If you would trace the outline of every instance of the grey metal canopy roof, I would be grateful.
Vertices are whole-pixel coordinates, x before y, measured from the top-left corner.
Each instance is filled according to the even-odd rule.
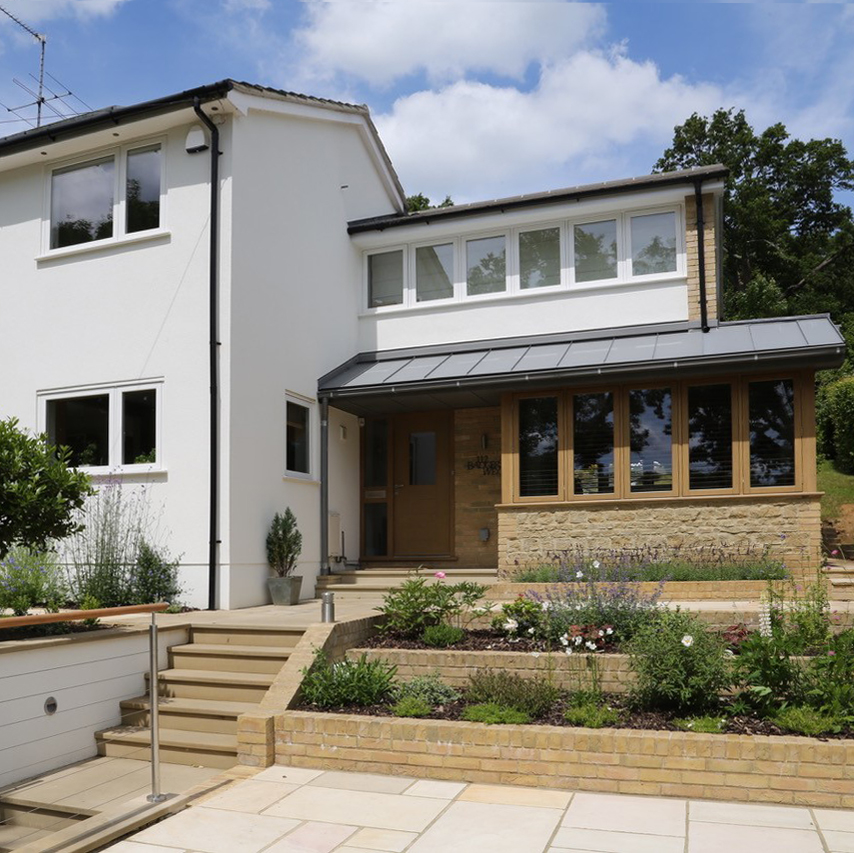
[[[339,408],[359,414],[453,407],[495,405],[502,391],[541,387],[567,382],[588,383],[607,379],[657,378],[715,372],[768,370],[780,366],[791,368],[829,368],[841,365],[846,348],[842,335],[828,315],[719,323],[706,333],[692,324],[632,327],[615,330],[453,344],[360,354],[320,379],[318,393]]]

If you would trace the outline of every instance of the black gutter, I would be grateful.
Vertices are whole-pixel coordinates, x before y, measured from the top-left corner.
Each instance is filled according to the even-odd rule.
[[[702,332],[709,332],[706,283],[705,246],[705,226],[702,193],[702,179],[698,179],[694,182],[695,197],[697,244],[699,281],[700,317]]]
[[[492,213],[502,213],[514,210],[575,201],[602,196],[614,195],[693,183],[698,180],[724,179],[730,171],[722,164],[657,174],[513,197],[486,202],[481,202],[408,214],[393,214],[351,221],[348,225],[348,235],[420,224],[432,224],[447,220]]]
[[[166,113],[182,107],[193,107],[196,101],[220,99],[234,88],[234,80],[227,79],[179,93],[129,106],[114,106],[69,119],[56,122],[0,139],[0,156],[17,151],[24,151],[67,138],[79,136],[97,129],[113,127],[128,121]]]
[[[219,540],[218,525],[219,497],[219,424],[218,401],[219,392],[218,325],[219,180],[218,158],[221,154],[219,147],[219,130],[201,108],[198,94],[193,101],[193,110],[211,133],[211,148],[210,183],[211,187],[210,208],[209,271],[209,361],[210,383],[210,476],[209,511],[209,584],[208,609],[215,610],[217,605],[218,570],[217,561]]]

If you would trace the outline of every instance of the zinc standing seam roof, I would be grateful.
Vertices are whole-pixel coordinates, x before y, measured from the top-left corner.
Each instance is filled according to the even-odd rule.
[[[548,335],[546,339],[501,340],[362,354],[323,377],[319,384],[319,395],[332,398],[366,398],[384,394],[438,393],[485,386],[521,387],[530,382],[541,383],[566,377],[589,378],[600,375],[654,372],[716,367],[745,368],[769,367],[782,361],[801,367],[831,367],[839,364],[844,357],[845,343],[838,329],[827,315],[722,323],[704,332],[698,328],[622,329],[596,335],[586,334]]]

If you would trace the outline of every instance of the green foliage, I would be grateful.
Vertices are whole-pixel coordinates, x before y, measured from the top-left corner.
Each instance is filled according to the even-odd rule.
[[[292,510],[288,506],[283,516],[276,512],[266,539],[266,548],[268,563],[278,577],[287,577],[293,570],[302,548],[302,535],[298,529],[297,522]]]
[[[539,718],[549,712],[559,697],[559,689],[542,677],[525,678],[517,674],[502,670],[483,669],[475,671],[470,677],[466,691],[466,701],[475,704],[493,703],[506,708],[512,708],[529,713],[534,718]]]
[[[460,715],[463,720],[488,724],[526,724],[531,722],[531,715],[514,707],[508,707],[492,702],[487,703],[468,705]]]
[[[469,618],[476,615],[475,607],[486,591],[486,586],[467,582],[451,585],[441,582],[431,583],[423,576],[408,579],[401,586],[389,591],[384,597],[382,606],[375,608],[385,616],[380,626],[381,632],[405,638],[416,638],[422,636],[427,627],[463,620],[467,610]]]
[[[512,636],[540,638],[545,632],[546,614],[540,602],[531,597],[519,594],[516,599],[501,606],[501,614],[494,617],[492,621],[492,629],[499,631],[504,631]]]
[[[26,615],[31,608],[43,607],[50,612],[57,612],[66,599],[67,594],[62,571],[55,554],[51,552],[39,552],[21,546],[12,548],[0,562],[0,612],[10,608],[16,616]]]
[[[170,561],[166,555],[142,540],[139,546],[135,568],[131,581],[133,602],[137,604],[168,602],[174,601],[182,594],[178,578],[179,561]]]
[[[345,659],[331,664],[326,653],[319,649],[311,666],[303,670],[304,679],[301,686],[302,696],[306,703],[321,708],[334,708],[352,705],[369,706],[386,702],[394,694],[394,683],[397,667],[382,660],[369,661],[364,653],[358,660]]]
[[[401,717],[425,717],[430,715],[433,710],[433,706],[428,702],[422,698],[415,696],[410,695],[400,698],[392,707],[392,712],[394,716]]]
[[[446,648],[454,645],[459,642],[464,638],[465,634],[464,629],[444,623],[427,626],[422,634],[421,640],[427,645],[436,648]]]
[[[825,646],[831,634],[831,617],[826,583],[822,580],[805,587],[791,582],[788,586],[769,584],[767,597],[771,627],[773,632],[778,639],[785,634],[787,648],[794,654],[810,653]]]
[[[782,123],[758,133],[749,125],[743,111],[719,109],[709,118],[695,114],[675,129],[673,143],[655,165],[656,172],[722,163],[730,170],[725,189],[723,279],[727,319],[830,312],[843,326],[854,309],[854,226],[850,209],[834,199],[837,192],[854,188],[854,166],[840,140],[824,139],[804,141],[791,138]]]
[[[811,659],[806,670],[804,696],[807,703],[822,712],[854,724],[854,629],[847,629],[829,639],[827,647]]]
[[[454,205],[454,203],[449,195],[446,195],[443,201],[436,205],[432,205],[430,199],[422,193],[406,196],[406,209],[408,213],[418,212],[430,209],[438,209],[450,207]]]
[[[816,736],[840,731],[841,727],[839,720],[835,717],[807,706],[787,706],[777,712],[773,719],[780,727],[796,733],[808,736]]]
[[[433,707],[447,704],[457,701],[460,697],[459,692],[443,682],[438,672],[417,676],[409,681],[396,685],[396,696],[400,699],[407,697],[411,697],[423,700]]]
[[[736,684],[740,689],[739,699],[749,707],[766,714],[783,704],[801,698],[803,691],[803,675],[798,661],[793,658],[791,645],[786,635],[778,631],[769,637],[756,633],[751,634],[739,645],[739,654],[733,660],[733,673]]]
[[[854,377],[846,377],[821,387],[817,395],[817,438],[820,452],[827,457],[834,460],[836,469],[845,474],[854,474]]]
[[[673,724],[680,730],[702,733],[708,733],[715,734],[723,732],[726,726],[726,718],[715,716],[708,715],[704,716],[680,718],[672,720]]]
[[[101,609],[102,605],[97,599],[87,595],[79,605],[79,609],[84,610],[96,610]],[[93,628],[97,626],[99,620],[96,618],[83,620],[83,624],[89,628]]]
[[[588,728],[601,728],[617,724],[620,719],[620,713],[610,708],[601,706],[593,702],[586,702],[582,704],[572,705],[564,712],[564,718],[570,725]]]
[[[668,710],[680,713],[696,714],[717,707],[721,692],[731,684],[731,674],[721,639],[710,631],[694,616],[683,611],[660,611],[657,618],[641,625],[631,641],[628,649],[631,656],[631,666],[637,676],[637,683],[631,693],[632,701],[644,708]]]
[[[824,459],[819,459],[818,468],[818,490],[823,493],[821,500],[821,514],[822,520],[836,521],[840,518],[842,504],[854,503],[854,475],[846,474],[838,470],[832,461]]]
[[[91,492],[89,475],[69,468],[69,449],[52,447],[44,436],[30,436],[19,428],[16,418],[0,420],[0,559],[4,558],[13,546],[18,545],[41,551],[47,550],[50,541],[66,537],[80,529],[81,519],[74,513],[83,506],[85,499]]]

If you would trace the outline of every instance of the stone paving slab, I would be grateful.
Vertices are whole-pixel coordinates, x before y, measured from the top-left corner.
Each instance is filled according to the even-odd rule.
[[[252,779],[236,781],[229,789],[107,848],[115,853],[480,853],[716,853],[854,853],[854,810],[813,809],[805,807],[759,805],[422,780],[406,777],[273,766],[256,774]]]

